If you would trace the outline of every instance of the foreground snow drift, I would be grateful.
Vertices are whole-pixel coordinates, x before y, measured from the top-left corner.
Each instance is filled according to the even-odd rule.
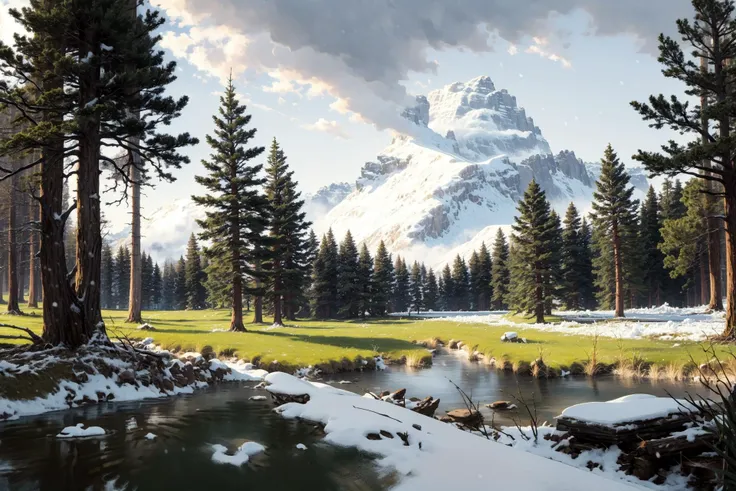
[[[637,394],[622,397],[608,402],[591,402],[574,405],[564,410],[561,416],[588,423],[610,426],[636,421],[649,420],[667,417],[676,414],[686,412],[688,408],[697,409],[685,400],[678,400],[670,398],[662,398],[646,394]]]
[[[381,456],[378,464],[396,469],[404,477],[395,489],[409,490],[453,489],[484,486],[492,482],[494,488],[501,489],[586,491],[590,489],[605,491],[632,489],[632,486],[600,477],[601,471],[584,471],[487,440],[459,430],[453,426],[399,407],[321,384],[313,384],[284,373],[271,373],[266,378],[268,391],[274,394],[296,396],[309,395],[307,404],[286,403],[275,410],[287,418],[298,418],[325,425],[326,441],[337,445],[353,447]]]

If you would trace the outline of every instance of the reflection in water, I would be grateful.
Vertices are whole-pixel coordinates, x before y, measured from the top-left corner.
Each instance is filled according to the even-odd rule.
[[[88,489],[153,490],[251,489],[296,490],[352,490],[359,491],[387,489],[386,478],[378,475],[371,459],[355,450],[338,448],[320,442],[321,434],[311,425],[286,420],[273,413],[271,401],[249,401],[255,391],[248,386],[227,385],[188,396],[158,401],[110,404],[48,414],[0,424],[0,490],[84,490]],[[233,450],[247,440],[264,444],[268,449],[241,467],[214,464],[211,460],[211,444],[221,444]],[[103,439],[61,440],[54,438],[61,428],[81,422],[102,427],[110,433]],[[308,446],[306,452],[295,448],[299,442]],[[158,436],[155,440],[144,439],[149,432]]]
[[[355,450],[334,447],[321,442],[321,432],[312,425],[286,420],[273,413],[271,401],[252,401],[248,398],[257,393],[250,385],[233,384],[201,391],[193,395],[162,400],[125,403],[110,403],[32,417],[0,424],[0,490],[100,490],[105,489],[151,491],[174,489],[183,491],[208,489],[331,490],[363,491],[388,489],[397,476],[378,473],[370,457]],[[330,381],[349,380],[353,383],[338,386],[358,393],[407,388],[409,396],[424,397],[430,395],[441,399],[440,412],[464,406],[450,379],[461,387],[477,402],[485,404],[498,400],[508,400],[521,393],[528,402],[534,401],[540,421],[551,421],[563,408],[581,402],[612,399],[634,392],[679,396],[697,390],[697,386],[639,383],[627,388],[614,378],[537,380],[496,371],[481,364],[471,364],[458,355],[438,355],[432,369],[415,371],[395,366],[385,372],[341,374]],[[211,444],[221,444],[233,449],[246,441],[256,441],[266,446],[266,451],[241,467],[213,464]],[[60,440],[53,437],[63,428],[80,422],[105,428],[109,434],[102,439]],[[497,415],[496,422],[508,425],[517,414],[522,424],[527,420],[523,411]],[[308,446],[306,452],[295,448],[299,442]],[[153,440],[144,439],[149,432],[158,436]]]

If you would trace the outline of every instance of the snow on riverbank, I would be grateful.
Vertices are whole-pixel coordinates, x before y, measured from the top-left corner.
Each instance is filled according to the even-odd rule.
[[[505,319],[500,314],[476,315],[455,315],[426,319],[430,321],[440,321],[473,324],[480,324],[527,329],[581,336],[598,336],[622,339],[656,338],[666,340],[702,341],[721,333],[724,327],[724,316],[722,312],[708,313],[706,307],[690,308],[677,308],[666,305],[650,309],[633,309],[625,311],[626,319],[607,322],[614,318],[613,311],[562,311],[554,313],[566,320],[558,324],[521,324]]]
[[[605,402],[589,402],[575,405],[567,408],[562,412],[562,416],[568,418],[588,423],[609,426],[613,426],[637,420],[648,420],[667,417],[674,414],[682,413],[688,408],[697,409],[685,400],[679,400],[671,398],[663,398],[645,394],[633,394]]]
[[[292,395],[310,395],[307,404],[286,403],[275,410],[287,418],[298,418],[325,425],[326,441],[341,446],[356,447],[364,451],[380,455],[379,465],[396,469],[403,477],[394,490],[418,490],[481,487],[493,482],[493,488],[582,491],[592,489],[599,491],[623,491],[634,487],[610,479],[614,469],[582,470],[500,444],[457,429],[453,426],[400,407],[320,384],[314,384],[283,373],[272,373],[265,377],[270,384],[267,388],[270,393]]]
[[[162,350],[150,350],[151,356],[103,344],[91,343],[75,352],[70,352],[61,348],[55,348],[42,352],[6,352],[12,354],[0,362],[0,382],[6,387],[16,387],[14,395],[25,386],[33,386],[39,379],[53,382],[46,393],[32,392],[36,397],[0,396],[0,420],[8,420],[105,401],[129,401],[167,397],[182,394],[191,394],[196,389],[203,388],[216,381],[261,381],[268,372],[256,369],[250,363],[215,360],[206,361],[200,353],[186,353],[178,357]],[[147,347],[154,348],[148,342]]]

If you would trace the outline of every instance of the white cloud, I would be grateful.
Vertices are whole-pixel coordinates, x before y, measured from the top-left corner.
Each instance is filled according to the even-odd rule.
[[[350,137],[342,129],[336,121],[331,121],[321,118],[314,123],[301,126],[307,130],[327,133],[339,138],[347,139]]]
[[[509,46],[508,50],[507,50],[510,55],[515,55],[518,53],[518,49],[517,46],[512,44],[512,45]]]
[[[528,47],[524,52],[531,54],[535,54],[552,61],[561,63],[566,68],[570,68],[572,65],[570,61],[555,52],[549,48],[550,41],[547,38],[533,37],[533,44]]]

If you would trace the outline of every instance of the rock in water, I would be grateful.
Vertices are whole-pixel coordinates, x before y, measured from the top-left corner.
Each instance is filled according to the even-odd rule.
[[[487,405],[487,407],[495,411],[499,411],[515,409],[518,407],[516,405],[508,401],[497,401]]]
[[[483,423],[483,416],[480,412],[476,410],[460,409],[455,409],[457,410],[448,411],[447,416],[454,422],[459,423],[465,426],[476,427]]]

